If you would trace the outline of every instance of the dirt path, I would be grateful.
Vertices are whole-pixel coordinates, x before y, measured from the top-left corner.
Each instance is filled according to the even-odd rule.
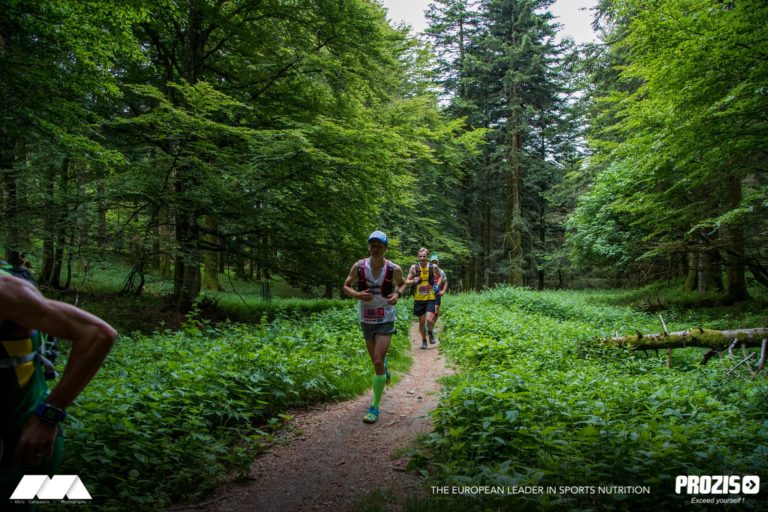
[[[326,406],[297,414],[288,427],[294,438],[282,446],[278,445],[256,460],[251,469],[252,481],[230,484],[223,487],[215,498],[202,504],[192,505],[187,509],[220,512],[258,511],[263,512],[345,511],[359,498],[374,489],[393,490],[398,503],[390,503],[389,510],[397,511],[407,496],[424,492],[419,476],[403,471],[407,461],[404,454],[418,434],[431,432],[431,421],[427,414],[437,406],[439,389],[438,378],[448,372],[437,350],[438,345],[430,345],[429,350],[420,350],[420,342],[412,342],[413,364],[409,373],[401,376],[401,380],[394,386],[385,388],[379,421],[373,425],[365,425],[361,420],[371,401],[371,390],[351,401]],[[419,340],[418,325],[414,323],[411,329],[411,340]],[[171,510],[185,510],[174,506]]]

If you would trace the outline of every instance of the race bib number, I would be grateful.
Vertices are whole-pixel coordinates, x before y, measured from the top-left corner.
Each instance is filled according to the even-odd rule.
[[[363,316],[365,320],[374,321],[380,321],[384,319],[385,315],[385,308],[364,308],[363,312]]]
[[[419,285],[418,288],[418,294],[421,295],[429,295],[430,293],[431,288],[429,284],[424,284],[426,285]]]

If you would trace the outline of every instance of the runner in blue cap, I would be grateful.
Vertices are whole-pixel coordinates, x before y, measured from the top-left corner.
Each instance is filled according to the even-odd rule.
[[[359,317],[368,352],[374,368],[374,374],[372,378],[373,401],[362,421],[366,423],[375,423],[379,416],[379,406],[385,384],[389,381],[389,373],[386,360],[386,355],[391,342],[392,335],[396,333],[395,324],[396,316],[395,305],[404,292],[405,284],[401,268],[384,257],[388,247],[388,238],[382,231],[376,230],[368,236],[368,246],[370,257],[357,261],[352,267],[344,283],[343,290],[345,294],[359,300]]]

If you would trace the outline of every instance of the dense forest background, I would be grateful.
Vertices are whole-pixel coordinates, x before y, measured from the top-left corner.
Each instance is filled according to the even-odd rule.
[[[0,241],[10,262],[30,264],[42,286],[61,290],[71,286],[73,266],[86,274],[94,263],[116,257],[129,263],[122,292],[141,295],[149,270],[172,278],[174,307],[185,310],[203,289],[220,289],[223,273],[265,284],[276,276],[317,295],[336,296],[351,262],[365,255],[365,238],[372,229],[383,229],[391,236],[390,258],[408,264],[421,244],[439,252],[454,289],[485,289],[504,282],[538,289],[633,284],[678,277],[688,291],[715,292],[732,301],[749,298],[749,285],[768,286],[768,177],[765,172],[768,134],[768,4],[760,1],[685,0],[601,0],[593,14],[601,42],[584,46],[561,40],[547,0],[434,0],[428,12],[429,28],[421,39],[387,23],[384,9],[373,0],[45,1],[0,0],[0,164],[3,211]]]

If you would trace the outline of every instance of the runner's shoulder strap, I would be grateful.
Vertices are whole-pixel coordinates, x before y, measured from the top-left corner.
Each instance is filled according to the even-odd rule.
[[[357,263],[357,274],[358,278],[357,283],[357,291],[365,291],[367,288],[367,281],[365,277],[365,259],[360,259]]]

